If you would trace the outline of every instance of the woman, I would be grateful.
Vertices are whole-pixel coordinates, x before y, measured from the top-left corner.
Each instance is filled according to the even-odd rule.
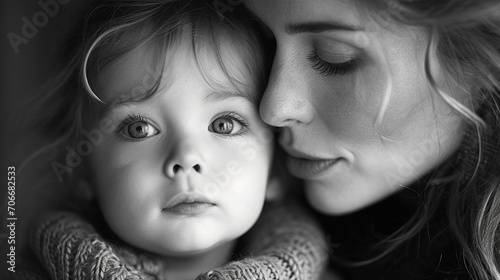
[[[246,5],[272,33],[276,41],[276,51],[270,80],[260,105],[261,115],[268,124],[281,128],[280,143],[288,154],[287,167],[293,175],[303,179],[305,195],[312,207],[327,215],[341,217],[328,219],[325,223],[341,246],[332,256],[333,264],[345,267],[345,278],[365,279],[499,279],[500,252],[498,239],[500,216],[500,170],[499,166],[500,96],[500,2],[455,0],[441,1],[403,1],[281,0],[269,1],[249,0]]]

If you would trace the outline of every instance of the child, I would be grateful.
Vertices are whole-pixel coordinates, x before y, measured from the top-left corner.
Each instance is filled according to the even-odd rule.
[[[89,206],[95,201],[97,206],[87,211],[51,213],[36,226],[32,239],[32,247],[52,279],[185,279],[193,279],[202,273],[224,265],[234,257],[236,241],[254,225],[263,208],[273,152],[272,133],[259,117],[257,108],[265,83],[264,55],[254,24],[237,9],[220,14],[210,5],[201,1],[141,1],[107,2],[91,12],[81,50],[66,71],[67,77],[53,93],[66,95],[48,97],[64,99],[54,104],[63,104],[53,119],[64,118],[55,126],[55,131],[70,143],[64,162],[54,160],[51,165],[58,179],[63,182],[72,174],[86,190]],[[326,255],[317,230],[299,214],[286,213],[282,210],[273,210],[269,217],[273,222],[264,227],[255,243],[266,251],[254,252],[257,258],[239,261],[200,277],[228,279],[262,277],[274,279],[312,279],[318,276]],[[81,164],[68,161],[76,152],[82,159]],[[75,87],[74,79],[81,78],[81,87]]]

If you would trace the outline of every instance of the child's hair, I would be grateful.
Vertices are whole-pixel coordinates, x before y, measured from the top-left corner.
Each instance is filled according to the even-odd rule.
[[[423,202],[408,223],[382,242],[388,249],[374,260],[384,256],[420,233],[437,212],[438,207],[447,201],[446,219],[452,233],[460,245],[470,273],[480,279],[500,279],[500,266],[498,238],[500,219],[500,2],[488,0],[406,1],[367,1],[359,0],[357,3],[361,12],[367,11],[379,26],[386,26],[387,21],[424,28],[428,35],[429,40],[425,64],[425,75],[435,93],[441,95],[456,111],[462,115],[468,126],[460,151],[446,163],[436,169],[420,194]],[[431,53],[436,53],[449,83],[454,84],[469,95],[468,104],[463,104],[453,98],[451,94],[440,89],[430,71],[429,57]]]
[[[152,62],[142,83],[132,90],[106,105],[111,106],[123,102],[137,102],[148,98],[155,93],[163,74],[163,65],[166,57],[181,40],[191,40],[193,51],[201,71],[208,83],[215,86],[218,82],[211,74],[211,61],[204,61],[205,54],[209,53],[217,58],[219,66],[236,88],[242,83],[241,78],[253,77],[255,84],[251,85],[262,93],[265,85],[264,55],[257,36],[258,32],[254,23],[241,16],[243,7],[238,7],[221,15],[209,2],[203,0],[177,1],[108,1],[93,9],[87,20],[83,36],[83,43],[79,47],[78,54],[62,72],[64,76],[55,80],[60,83],[51,88],[55,89],[45,97],[50,98],[54,96],[70,106],[58,106],[52,111],[64,116],[65,122],[60,122],[61,118],[48,118],[46,123],[58,132],[72,130],[81,131],[84,123],[82,112],[86,112],[94,104],[89,97],[102,102],[92,88],[92,80],[98,79],[100,71],[109,64],[138,47],[147,46],[150,53]],[[232,46],[241,54],[236,57],[228,56],[221,45],[221,40]],[[230,67],[235,59],[243,61],[247,69],[236,69]],[[259,95],[252,98],[257,102]]]
[[[99,4],[89,13],[85,24],[68,46],[71,53],[63,68],[44,88],[34,99],[35,107],[33,111],[35,126],[52,140],[50,144],[39,149],[32,158],[25,161],[28,170],[46,175],[44,180],[39,180],[35,183],[47,189],[55,189],[54,181],[60,189],[72,190],[77,185],[79,178],[87,176],[84,165],[86,153],[90,153],[93,147],[85,147],[84,155],[78,155],[82,160],[68,165],[66,160],[78,152],[79,145],[85,139],[83,133],[91,128],[92,122],[105,106],[112,106],[122,102],[137,102],[148,99],[155,94],[163,74],[163,65],[182,40],[189,40],[192,51],[201,72],[207,83],[216,89],[220,78],[212,75],[214,67],[219,67],[236,89],[243,91],[243,86],[252,88],[252,92],[263,93],[267,79],[264,53],[257,23],[249,17],[242,4],[226,9],[212,5],[210,1],[202,0],[191,0],[121,1],[109,0]],[[145,70],[146,75],[134,89],[109,102],[105,102],[99,98],[99,94],[92,85],[98,80],[100,71],[108,65],[139,47],[146,47],[148,57],[143,60],[152,62]],[[257,109],[260,96],[249,96],[254,101]],[[77,205],[72,202],[66,204],[69,208]],[[238,56],[232,55],[225,50],[229,49]],[[247,81],[252,81],[253,85],[243,84]],[[244,65],[243,69],[233,65]]]
[[[254,83],[250,85],[259,94],[263,93],[266,79],[264,56],[258,29],[256,23],[249,19],[242,10],[243,6],[233,7],[233,10],[227,10],[222,14],[206,0],[143,1],[118,1],[110,0],[101,4],[92,10],[87,19],[81,39],[77,43],[76,50],[66,65],[46,88],[40,99],[36,100],[39,111],[35,114],[40,127],[56,136],[62,147],[67,144],[76,149],[77,144],[82,138],[82,131],[89,128],[90,113],[102,112],[102,107],[116,105],[123,102],[137,102],[145,100],[155,94],[162,76],[165,59],[174,54],[176,46],[183,40],[190,40],[193,52],[200,70],[207,83],[216,88],[219,81],[212,73],[212,68],[219,67],[236,89],[242,91],[243,79],[248,79]],[[148,51],[144,61],[152,61],[144,70],[145,74],[141,83],[128,92],[121,95],[110,102],[105,102],[99,98],[92,84],[99,79],[99,74],[103,68],[139,47],[146,47]],[[238,56],[232,56],[225,51],[229,47],[238,52]],[[244,69],[234,67],[235,60],[241,60]],[[257,106],[260,96],[256,95],[251,97]],[[216,66],[212,60],[206,60],[207,56],[216,58]]]

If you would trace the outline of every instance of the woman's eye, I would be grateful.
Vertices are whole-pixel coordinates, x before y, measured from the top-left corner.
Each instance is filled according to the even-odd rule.
[[[312,63],[312,68],[316,70],[321,74],[326,76],[339,75],[339,76],[347,74],[353,71],[356,66],[356,60],[353,59],[338,63],[331,63],[324,60],[315,52],[308,56],[308,60]]]
[[[212,122],[209,127],[209,131],[219,134],[233,134],[237,133],[242,130],[243,126],[238,120],[225,116],[221,117],[219,117]]]
[[[155,128],[150,124],[144,121],[137,121],[130,124],[123,128],[122,133],[123,134],[128,137],[134,139],[141,139],[153,136],[157,134],[158,134],[158,130]]]

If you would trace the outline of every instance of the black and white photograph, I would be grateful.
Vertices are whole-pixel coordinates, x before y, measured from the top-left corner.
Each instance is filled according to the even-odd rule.
[[[1,167],[6,174],[0,192],[0,279],[27,280],[460,280],[500,280],[500,0],[33,0],[1,1],[1,7]]]

